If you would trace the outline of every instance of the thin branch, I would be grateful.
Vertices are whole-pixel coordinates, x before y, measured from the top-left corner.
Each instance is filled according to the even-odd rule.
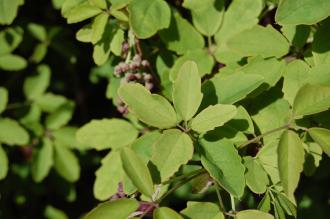
[[[184,179],[192,176],[197,174],[199,175],[206,172],[206,170],[204,169],[199,169],[194,171],[193,171],[186,174],[181,175],[176,177],[174,177],[162,183],[163,185],[171,183],[174,181]]]
[[[253,138],[242,144],[238,146],[238,149],[241,149],[249,145],[249,144],[254,143],[258,141],[264,137],[270,134],[280,131],[284,129],[286,129],[290,128],[290,124],[285,124],[287,125],[284,125],[280,127],[270,130],[260,135]]]
[[[236,209],[234,195],[233,197],[230,193],[231,207],[233,212],[236,212]]]
[[[184,185],[190,181],[203,173],[205,172],[200,172],[196,174],[189,177],[177,184],[169,190],[157,200],[157,203],[159,203],[166,197],[175,191],[179,188]]]
[[[221,195],[219,189],[220,191],[219,184],[218,186],[217,182],[215,182],[214,186],[215,184],[216,193],[218,198],[220,209],[223,213],[226,213],[226,211]]]

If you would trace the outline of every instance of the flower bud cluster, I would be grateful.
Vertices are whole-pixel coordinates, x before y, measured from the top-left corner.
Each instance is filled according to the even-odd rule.
[[[122,78],[120,83],[128,83],[132,82],[139,83],[145,86],[148,90],[152,90],[154,86],[153,79],[152,75],[146,71],[149,67],[149,63],[147,60],[143,60],[141,56],[142,55],[136,54],[131,61],[127,62],[121,62],[115,67],[114,71],[114,75],[119,78]],[[127,107],[124,102],[120,101],[118,101],[117,105],[117,109],[119,113],[125,114],[128,112]]]

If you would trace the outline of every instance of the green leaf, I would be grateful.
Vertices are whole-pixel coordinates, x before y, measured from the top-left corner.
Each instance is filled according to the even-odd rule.
[[[244,107],[240,106],[238,107],[237,108],[237,114],[226,124],[231,127],[232,127],[237,130],[243,132],[247,134],[252,134],[255,132],[254,129],[254,125],[250,116]]]
[[[296,25],[301,24],[306,24],[311,25],[316,23],[324,19],[330,15],[330,2],[322,0],[281,0],[276,13],[275,18],[276,22],[281,25],[288,24],[292,24]]]
[[[252,27],[258,23],[258,17],[261,12],[263,8],[263,0],[236,0],[232,1],[224,15],[223,22],[219,30],[215,35],[215,40],[218,45],[226,43],[230,38],[244,30],[248,29]]]
[[[173,108],[169,102],[163,97],[159,95],[155,94],[151,94],[150,91],[140,84],[134,83],[128,83],[120,86],[118,93],[121,99],[128,105],[129,111],[136,115],[138,119],[147,124],[153,126],[160,128],[169,128],[175,126],[177,121],[176,114]]]
[[[308,38],[310,34],[311,30],[310,26],[304,25],[283,25],[281,29],[282,32],[284,36],[288,39],[291,44],[292,45],[298,48],[302,48],[305,45]]]
[[[277,138],[270,141],[265,144],[264,145],[259,151],[256,157],[260,162],[260,163],[263,167],[267,173],[273,185],[274,184],[279,184],[280,180],[279,172],[278,167],[278,152],[277,154],[278,149],[278,145],[279,139],[277,139],[278,137]]]
[[[117,40],[118,35],[121,31],[118,28],[116,24],[111,22],[108,22],[105,28],[104,33],[108,33],[102,35],[102,39],[96,44],[94,45],[93,56],[94,62],[98,65],[103,65],[108,60],[110,53],[114,48],[114,44],[116,44],[118,39]]]
[[[228,47],[227,42],[233,37],[243,31],[251,28],[258,23],[259,20],[258,17],[262,10],[264,6],[262,0],[236,0],[232,1],[224,16],[223,22],[219,30],[215,35],[215,39],[217,46],[215,50],[214,55],[217,61],[226,64],[236,62],[240,60],[243,56],[235,51]]]
[[[65,97],[51,93],[46,93],[39,96],[35,99],[35,101],[36,105],[42,109],[43,111],[51,113],[56,111],[60,107],[68,101]]]
[[[236,214],[235,219],[274,219],[274,217],[270,214],[261,211],[255,210],[242,210],[244,211],[240,211]]]
[[[8,159],[7,155],[5,151],[1,145],[0,143],[0,180],[4,179],[6,177],[8,170]]]
[[[131,1],[132,0],[108,0],[111,4],[111,8],[113,8],[117,10],[117,9],[121,9],[128,5]]]
[[[8,92],[6,88],[4,87],[0,87],[0,114],[5,110],[8,102]]]
[[[275,217],[277,219],[286,219],[285,213],[284,213],[283,209],[279,203],[278,200],[275,199],[273,203],[274,207],[274,211]]]
[[[202,133],[212,130],[216,127],[222,126],[224,124],[228,121],[230,120],[236,115],[237,111],[236,107],[234,105],[216,104],[217,105],[210,106],[205,109],[194,117],[191,122],[190,126],[193,130],[197,132]]]
[[[120,56],[122,51],[122,43],[124,42],[125,38],[124,34],[126,33],[121,29],[117,29],[115,33],[114,34],[113,38],[110,45],[111,52],[117,56]]]
[[[144,163],[141,157],[138,156],[132,149],[128,148],[123,148],[121,151],[121,158],[123,165],[123,167],[126,173],[132,181],[134,185],[138,188],[139,191],[145,195],[150,198],[153,194],[154,192],[153,181],[147,166]]]
[[[47,39],[47,32],[44,26],[34,23],[29,23],[27,27],[28,29],[28,30],[33,37],[42,42],[45,42]]]
[[[12,27],[8,28],[4,29],[6,30],[0,31],[0,55],[9,54],[19,46],[23,39],[23,34],[24,32],[22,28],[20,27]]]
[[[179,71],[179,73],[173,85],[173,101],[176,111],[184,121],[188,121],[194,116],[198,109],[202,100],[203,96],[201,92],[201,80],[198,72],[198,68],[195,62],[187,61],[182,66]]]
[[[169,28],[160,31],[159,33],[162,40],[166,45],[167,49],[177,52],[179,54],[183,54],[189,51],[200,49],[204,48],[204,40],[202,36],[195,30],[193,26],[176,11],[172,10],[172,15],[170,24]]]
[[[52,130],[52,134],[56,141],[63,145],[67,146],[70,148],[80,149],[84,149],[86,148],[85,144],[79,144],[76,139],[76,134],[79,128],[68,126],[54,130]]]
[[[202,3],[201,5],[199,0],[185,0],[183,3],[183,7],[184,7],[191,10],[192,15],[193,23],[197,30],[203,34],[210,37],[210,36],[214,35],[219,28],[222,23],[222,20],[224,12],[224,1],[222,0],[211,0],[203,1],[203,5]]]
[[[183,219],[183,217],[179,214],[173,210],[167,207],[161,207],[154,210],[153,214],[153,218],[156,219]]]
[[[47,138],[43,138],[42,141],[42,147],[37,152],[32,163],[32,168],[31,170],[32,176],[35,182],[41,182],[48,174],[50,170],[53,165],[53,145],[51,140]]]
[[[20,0],[0,0],[0,24],[3,25],[7,25],[11,24],[17,15],[18,8],[19,6],[24,4],[24,1]]]
[[[252,116],[253,119],[261,133],[264,133],[273,129],[275,129],[284,125],[287,123],[291,114],[290,109],[290,105],[286,100],[272,96],[276,94],[274,92],[269,92],[262,95],[258,98],[254,100],[254,108],[255,106],[254,112],[258,112]],[[264,144],[267,144],[279,138],[282,133],[279,131],[263,137]],[[271,117],[271,122],[269,122]]]
[[[279,58],[285,55],[289,52],[289,48],[290,46],[286,38],[279,32],[270,25],[264,27],[257,25],[252,28],[241,32],[230,39],[227,44],[229,48],[235,51],[244,56],[255,56],[259,55],[265,58],[274,56]]]
[[[245,156],[243,160],[244,160],[244,164],[247,170],[245,174],[246,182],[247,186],[251,189],[251,191],[257,194],[262,194],[266,192],[267,186],[269,182],[267,174],[257,159],[255,159],[249,156]]]
[[[298,135],[294,131],[287,130],[281,136],[278,148],[278,165],[281,182],[285,193],[289,196],[292,201],[293,194],[299,182],[300,174],[303,169],[304,157],[304,148],[300,139]]]
[[[272,58],[264,59],[260,57],[256,57],[252,59],[250,59],[248,64],[245,65],[241,68],[239,70],[247,74],[251,74],[258,75],[262,76],[264,79],[264,83],[269,87],[275,86],[275,85],[280,79],[282,77],[283,71],[285,67],[285,60],[279,61],[276,58]]]
[[[102,39],[102,34],[103,36],[109,17],[109,15],[105,13],[102,13],[98,15],[94,18],[91,28],[92,28],[91,38],[91,42],[94,44],[95,44]]]
[[[127,219],[130,214],[131,214],[138,209],[139,205],[138,201],[134,199],[121,199],[113,201],[110,202],[108,201],[100,204],[91,211],[86,215],[85,219],[108,219],[109,217],[119,219]]]
[[[65,212],[50,205],[47,205],[45,209],[44,214],[45,218],[50,219],[68,219],[67,214],[66,216]]]
[[[92,41],[92,37],[93,33],[92,26],[91,24],[87,24],[85,25],[80,29],[79,30],[76,34],[76,38],[78,41],[85,42],[87,43]]]
[[[118,184],[122,182],[124,192],[128,193],[132,192],[131,189],[131,182],[125,172],[123,168],[122,163],[120,156],[120,151],[111,151],[103,158],[101,162],[101,166],[99,167],[95,173],[96,177],[94,184],[93,191],[95,198],[102,201],[109,199],[113,195],[117,193],[118,189]]]
[[[90,4],[95,6],[101,9],[107,9],[107,4],[106,0],[88,0]]]
[[[152,163],[159,174],[161,182],[165,181],[169,178],[175,173],[177,172],[181,165],[185,164],[192,158],[193,154],[194,146],[193,148],[193,143],[188,135],[176,129],[172,129],[170,130],[166,130],[154,144],[153,147],[153,152],[151,160]]]
[[[74,106],[75,108],[74,102],[70,101],[67,102],[60,107],[54,112],[48,115],[47,116],[45,122],[47,128],[53,130],[59,129],[60,128],[67,124],[71,119],[74,112]]]
[[[309,135],[313,138],[313,140],[321,146],[323,151],[330,157],[330,130],[322,128],[312,128],[308,130]]]
[[[50,68],[46,65],[41,65],[37,67],[37,74],[33,76],[27,77],[25,81],[24,80],[23,90],[25,95],[29,100],[33,100],[39,97],[45,92],[48,87],[50,82],[51,72]]]
[[[310,74],[309,73],[310,68],[309,67],[304,61],[300,60],[294,60],[287,65],[284,71],[284,73],[283,78],[284,76],[283,86],[282,90],[284,94],[284,98],[292,105],[295,97],[298,91],[306,82]]]
[[[304,143],[305,149],[305,155],[304,170],[304,175],[308,176],[312,176],[315,172],[319,166],[322,159],[323,150],[321,146],[318,144],[314,142],[309,142],[305,144]]]
[[[124,120],[120,119],[104,119],[100,120],[93,120],[80,128],[77,133],[77,138],[78,142],[88,145],[98,150],[101,150],[109,148],[117,149],[130,144],[136,139],[138,135],[138,131],[128,122]]]
[[[330,21],[328,18],[326,21],[321,23],[316,32],[314,35],[312,46],[312,52],[315,64],[318,65],[326,63],[330,63],[330,43],[328,39],[329,39],[330,35]]]
[[[245,186],[245,179],[244,175],[245,169],[244,165],[241,162],[241,158],[238,153],[233,144],[228,140],[224,139],[216,141],[209,140],[204,138],[200,140],[202,147],[202,164],[209,173],[225,190],[231,194],[236,197],[241,197],[243,194]]]
[[[301,88],[297,93],[296,97],[295,97],[292,110],[295,118],[300,118],[304,116],[318,113],[327,110],[330,106],[330,86],[313,85],[307,84]]]
[[[185,54],[177,59],[176,59],[174,64],[170,70],[169,75],[170,73],[170,79],[173,83],[175,81],[180,70],[184,63],[188,61],[192,61],[196,63],[198,67],[199,76],[202,77],[207,74],[210,74],[214,65],[214,60],[212,56],[207,52],[209,51],[204,50],[196,49],[198,50],[190,51],[186,52]]]
[[[269,192],[266,192],[263,198],[258,205],[258,209],[264,212],[268,213],[271,209],[271,204]]]
[[[27,66],[27,62],[23,57],[16,55],[11,54],[8,54],[0,56],[0,69],[2,69],[8,71],[18,71],[23,69]]]
[[[54,167],[58,174],[68,181],[70,182],[74,182],[78,180],[80,175],[80,169],[79,162],[77,158],[73,152],[65,146],[56,142],[55,146]]]
[[[95,16],[101,13],[102,11],[100,8],[90,5],[86,2],[86,4],[82,4],[70,10],[67,15],[65,15],[69,24],[76,23],[83,21],[87,19]]]
[[[279,203],[288,215],[293,216],[295,218],[297,218],[297,210],[295,204],[294,204],[283,194],[279,192],[277,193],[276,194],[276,198]]]
[[[160,132],[156,131],[152,131],[146,133],[134,141],[131,145],[132,150],[138,154],[143,160],[145,164],[149,164],[148,163],[152,156],[153,152],[154,145],[157,141],[162,135]]]
[[[32,63],[38,63],[42,61],[45,57],[47,53],[48,49],[48,44],[46,43],[41,43],[37,44],[34,48],[34,49],[32,54],[30,58],[30,59]]]
[[[313,67],[309,69],[308,75],[308,78],[306,78],[306,83],[309,83],[315,85],[317,84],[320,85],[330,86],[330,74],[329,70],[330,66],[330,63],[324,63],[326,64],[321,64]]]
[[[219,211],[219,207],[215,204],[210,202],[202,202],[188,201],[187,203],[187,207],[183,210],[181,212],[182,216],[183,214],[185,218],[194,219],[224,219],[224,215]]]
[[[171,14],[170,8],[166,2],[162,0],[132,0],[128,7],[129,14],[130,12],[129,21],[130,25],[138,38],[145,39],[150,37],[156,33],[160,29],[168,28],[170,24]]]
[[[204,97],[202,103],[203,107],[213,104],[219,103],[224,104],[232,104],[240,100],[244,99],[247,95],[260,86],[263,82],[264,78],[258,75],[250,74],[245,74],[242,72],[238,72],[227,76],[222,78],[221,74],[217,75],[210,80],[205,82],[202,86],[202,90]]]
[[[21,127],[17,121],[7,118],[1,118],[0,121],[0,142],[9,145],[23,145],[28,143],[29,141],[29,135],[27,131],[22,127]]]

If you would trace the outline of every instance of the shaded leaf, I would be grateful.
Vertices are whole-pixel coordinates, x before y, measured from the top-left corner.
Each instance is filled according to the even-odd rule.
[[[312,128],[308,130],[309,135],[313,138],[313,140],[321,146],[323,151],[330,157],[330,130],[322,128]]]
[[[18,122],[9,118],[1,118],[0,121],[0,142],[9,145],[23,145],[28,143],[29,141],[29,135],[27,131],[22,127],[20,125]]]
[[[126,173],[132,181],[134,185],[138,188],[139,191],[148,197],[152,196],[154,192],[153,182],[149,171],[148,168],[141,158],[131,149],[129,148],[123,148],[120,155],[122,161],[123,167]]]

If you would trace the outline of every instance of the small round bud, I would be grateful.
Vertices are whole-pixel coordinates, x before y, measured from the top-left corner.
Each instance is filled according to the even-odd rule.
[[[128,42],[124,41],[126,42],[123,42],[122,47],[122,52],[125,53],[128,51],[130,47]]]
[[[150,65],[148,61],[149,60],[142,60],[141,65],[145,68],[149,67]]]
[[[142,58],[141,57],[139,54],[137,54],[133,57],[132,61],[139,63],[141,63]]]
[[[131,73],[127,73],[125,77],[126,82],[129,82],[137,80],[136,79],[136,78],[135,74]]]
[[[135,73],[135,78],[138,80],[142,79],[142,75],[138,73],[136,75]]]
[[[152,90],[153,86],[154,87],[153,83],[149,82],[147,82],[146,81],[145,86],[148,90]]]
[[[150,82],[152,79],[152,75],[147,73],[143,73],[143,78],[146,82]]]

